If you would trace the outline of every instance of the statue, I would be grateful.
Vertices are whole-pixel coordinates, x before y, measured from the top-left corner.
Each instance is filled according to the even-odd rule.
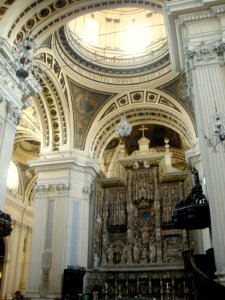
[[[94,268],[98,268],[99,266],[100,259],[99,258],[97,254],[95,252],[94,257]]]
[[[157,258],[157,253],[155,243],[155,238],[152,236],[151,235],[149,246],[149,259],[150,263],[155,263]]]
[[[140,257],[140,251],[139,247],[137,243],[135,243],[133,247],[133,262],[135,263],[139,263]]]
[[[107,262],[110,264],[114,263],[114,249],[112,244],[111,243],[107,249],[107,253],[106,254],[107,258]]]
[[[149,242],[149,228],[146,226],[145,225],[142,229],[142,234],[141,232],[142,238],[142,243],[145,244]]]
[[[127,262],[127,248],[125,245],[122,250],[121,257],[121,262],[122,264],[126,264]]]
[[[143,248],[141,252],[141,263],[147,263],[148,261],[148,252],[146,248]]]

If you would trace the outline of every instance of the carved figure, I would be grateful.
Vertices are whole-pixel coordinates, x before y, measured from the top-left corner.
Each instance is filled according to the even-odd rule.
[[[147,263],[148,261],[148,252],[146,248],[143,248],[141,252],[141,263]]]
[[[137,244],[136,242],[133,247],[133,261],[134,263],[138,263],[140,259],[140,250],[138,245]]]
[[[127,248],[125,245],[123,249],[122,248],[121,259],[121,263],[123,264],[127,263]]]
[[[110,265],[111,262],[111,265],[114,261],[114,249],[111,243],[107,249],[107,255],[106,253],[107,257],[107,261]]]
[[[99,266],[100,259],[99,258],[97,254],[95,252],[94,259],[94,268],[98,268]]]
[[[142,229],[142,243],[144,243],[144,244],[149,242],[149,230],[147,226],[144,226]]]
[[[150,263],[155,263],[157,258],[157,252],[155,242],[155,238],[152,236],[151,235],[149,246],[149,259]]]

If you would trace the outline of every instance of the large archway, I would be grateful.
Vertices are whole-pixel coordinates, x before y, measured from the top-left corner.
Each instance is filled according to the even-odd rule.
[[[102,157],[103,153],[110,141],[118,137],[115,129],[120,120],[121,116],[125,116],[130,124],[134,127],[140,125],[149,125],[149,130],[153,125],[158,126],[154,129],[162,130],[163,127],[167,128],[178,135],[182,145],[180,147],[183,152],[191,148],[196,138],[195,126],[192,118],[183,105],[176,100],[174,98],[163,92],[155,89],[156,90],[134,91],[129,93],[116,96],[103,107],[95,119],[87,136],[86,150],[91,152],[94,158],[98,160]],[[168,132],[164,134],[169,134]]]

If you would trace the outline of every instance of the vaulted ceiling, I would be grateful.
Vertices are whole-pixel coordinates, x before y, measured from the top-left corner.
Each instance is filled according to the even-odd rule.
[[[24,117],[18,128],[15,143],[15,149],[20,152],[21,164],[32,158],[39,159],[37,151],[44,155],[75,149],[89,153],[99,161],[105,152],[118,147],[118,137],[115,132],[121,116],[125,115],[133,127],[130,137],[123,138],[128,154],[136,149],[140,133],[139,129],[142,124],[146,125],[145,135],[150,139],[152,147],[164,147],[164,136],[169,138],[171,147],[183,153],[186,149],[190,148],[196,136],[194,122],[193,106],[191,100],[185,93],[186,78],[172,70],[163,15],[163,5],[165,1],[153,0],[125,0],[105,1],[97,0],[85,1],[71,0],[45,1],[41,0],[31,1],[8,0],[0,2],[0,31],[2,36],[7,38],[17,50],[25,36],[32,35],[36,42],[38,48],[33,62],[43,70],[38,79],[43,91],[39,94],[31,97],[31,107],[23,109]]]

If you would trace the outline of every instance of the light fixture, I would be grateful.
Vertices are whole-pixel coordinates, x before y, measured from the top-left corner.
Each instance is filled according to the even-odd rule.
[[[128,123],[125,117],[126,116],[122,116],[120,121],[116,128],[116,131],[117,133],[120,137],[129,136],[132,130],[132,126]]]
[[[20,81],[24,81],[30,74],[33,70],[33,61],[37,48],[36,43],[32,35],[27,35],[22,41],[19,46],[18,53],[18,68],[16,72],[16,75]],[[36,74],[36,69],[35,72]]]
[[[225,123],[224,114],[222,114],[217,111],[217,107],[215,105],[215,114],[213,117],[213,126],[214,128],[211,136],[209,137],[205,134],[203,132],[207,145],[212,148],[214,153],[218,152],[217,147],[217,145],[221,145],[224,151],[225,151]]]

